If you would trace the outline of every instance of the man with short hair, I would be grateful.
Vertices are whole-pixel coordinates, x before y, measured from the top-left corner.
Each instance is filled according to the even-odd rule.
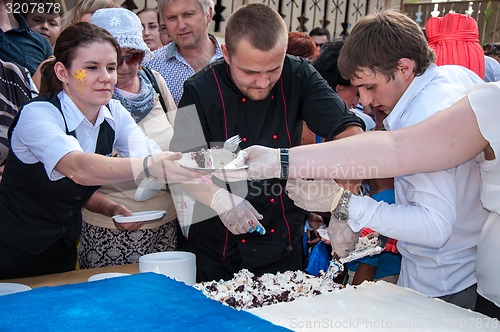
[[[306,59],[286,55],[288,36],[287,28],[282,18],[275,10],[264,4],[253,3],[239,8],[231,16],[226,24],[225,43],[222,48],[224,58],[214,62],[186,81],[179,107],[195,105],[205,143],[213,148],[215,142],[222,142],[237,134],[242,137],[241,149],[256,144],[272,147],[290,147],[300,145],[303,119],[312,131],[330,140],[364,132],[362,121],[350,111],[347,106]],[[293,204],[285,191],[286,179],[273,179],[261,181],[238,182],[243,195],[264,218],[260,221],[266,230],[265,234],[230,232],[218,216],[191,225],[186,248],[196,254],[198,281],[229,279],[242,268],[248,269],[257,275],[303,269],[302,252],[302,236],[306,212]],[[189,146],[195,135],[188,120],[189,114],[180,109],[177,114],[174,136],[171,143],[171,150],[175,151],[179,146]],[[223,188],[227,187],[227,182],[213,179],[214,183]],[[236,218],[231,223],[245,223]],[[198,203],[195,213],[202,208]],[[200,146],[195,141],[191,147]]]
[[[222,56],[221,48],[215,37],[208,33],[208,26],[212,19],[214,6],[213,0],[158,0],[157,5],[158,11],[164,22],[172,42],[155,51],[153,59],[143,64],[155,70],[161,74],[165,80],[175,102],[177,105],[182,95],[184,81],[210,63]]]
[[[322,49],[321,48],[326,42],[330,41],[330,33],[327,29],[319,27],[316,27],[309,32],[309,34],[314,40],[318,49]]]
[[[395,178],[396,205],[389,205],[364,197],[353,196],[349,204],[349,225],[355,232],[366,226],[384,235],[398,240],[398,249],[402,256],[401,272],[398,284],[418,291],[430,297],[438,297],[448,302],[470,309],[474,309],[476,296],[475,262],[480,232],[488,216],[480,201],[480,173],[478,163],[472,160],[454,168],[438,172],[414,174]],[[435,63],[436,57],[420,28],[413,20],[401,13],[389,10],[364,17],[353,28],[340,53],[338,65],[341,75],[350,79],[352,85],[358,88],[361,103],[375,108],[387,114],[384,124],[387,130],[395,130],[419,123],[458,101],[469,88],[483,80],[474,73],[463,66],[446,65],[438,67]]]

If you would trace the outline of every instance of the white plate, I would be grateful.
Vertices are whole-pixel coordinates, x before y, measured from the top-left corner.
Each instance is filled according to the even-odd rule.
[[[0,295],[4,295],[31,290],[31,287],[28,286],[23,284],[13,283],[0,283]]]
[[[221,158],[221,162],[222,167],[218,166],[208,167],[200,167],[194,159],[193,160],[190,152],[182,154],[182,158],[175,161],[180,165],[187,168],[195,170],[213,171],[220,170],[225,170],[229,171],[234,170],[239,170],[248,168],[248,165],[235,166],[233,162],[234,162],[234,157],[235,155],[229,152],[227,156]]]
[[[125,273],[101,273],[92,276],[88,278],[88,281],[94,281],[112,278],[130,275],[131,274]]]
[[[133,213],[131,216],[128,216],[116,215],[112,217],[116,222],[121,223],[139,222],[148,221],[159,219],[163,217],[167,211],[163,210],[153,210],[151,211],[146,211]]]
[[[156,195],[159,191],[165,187],[165,184],[161,182],[155,181],[150,178],[144,178],[141,182],[136,190],[134,199],[139,202],[148,200],[149,199]]]

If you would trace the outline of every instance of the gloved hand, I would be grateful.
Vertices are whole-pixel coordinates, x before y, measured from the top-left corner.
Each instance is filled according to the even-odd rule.
[[[263,218],[248,201],[238,196],[232,194],[224,189],[219,189],[215,194],[212,199],[210,206],[219,216],[221,220],[228,230],[235,235],[256,231],[262,234],[266,231],[259,221]]]
[[[226,182],[231,182],[253,180],[260,180],[274,178],[279,178],[281,174],[280,154],[279,149],[268,148],[261,146],[252,146],[240,151],[232,162],[225,166],[225,169],[213,172],[212,175]],[[243,168],[242,166],[248,166],[247,168]]]
[[[339,201],[342,196],[344,189],[339,186],[334,180],[315,180],[293,179],[288,179],[286,189],[289,197],[293,200],[295,205],[307,211],[314,212],[331,212],[336,208]]]
[[[330,239],[330,243],[332,247],[332,254],[336,253],[340,258],[348,256],[350,252],[354,250],[357,243],[358,243],[360,234],[362,232],[354,232],[350,227],[347,222],[340,221],[334,218],[331,218],[329,223],[328,230],[328,234]]]
[[[259,180],[275,178],[280,178],[281,174],[280,153],[279,149],[271,148],[256,145],[247,148],[239,152],[237,158],[240,158],[243,162],[241,163],[249,166],[246,170],[248,180]]]

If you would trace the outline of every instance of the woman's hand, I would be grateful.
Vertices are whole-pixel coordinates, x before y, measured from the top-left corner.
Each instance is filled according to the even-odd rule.
[[[136,230],[140,229],[144,222],[119,223],[114,220],[113,220],[115,227],[119,230],[130,230],[128,231]],[[124,205],[120,204],[115,204],[113,208],[110,212],[111,212],[113,216],[118,215],[127,216],[131,216],[132,212],[125,207]]]
[[[164,152],[158,153],[149,158],[147,167],[152,176],[156,177],[158,179],[164,179],[169,184],[188,184],[205,183],[210,182],[205,173],[192,170],[181,166],[174,160],[178,160],[182,157],[182,153],[166,151]]]
[[[224,189],[219,189],[213,197],[210,206],[219,216],[221,220],[228,230],[235,235],[256,231],[261,234],[265,234],[265,229],[259,221],[263,218],[248,201],[238,196],[232,194]]]

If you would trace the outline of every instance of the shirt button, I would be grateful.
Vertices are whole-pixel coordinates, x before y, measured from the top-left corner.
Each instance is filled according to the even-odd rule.
[[[279,137],[276,135],[277,134],[273,135],[273,139],[275,140]]]
[[[274,228],[269,231],[272,233],[274,233],[275,232]]]
[[[245,138],[244,136],[242,139],[243,142],[246,142],[247,140],[246,136]]]
[[[273,96],[272,94],[271,99],[274,99],[274,95]]]
[[[275,202],[275,199],[274,198],[270,198],[270,202],[273,203]]]
[[[247,243],[246,242],[246,239],[242,239],[241,242],[243,244]]]
[[[244,104],[247,100],[244,96],[241,100]]]

